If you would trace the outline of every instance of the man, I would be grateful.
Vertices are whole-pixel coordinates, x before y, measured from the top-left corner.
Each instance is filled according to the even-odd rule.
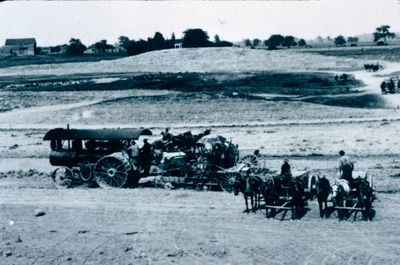
[[[354,169],[354,165],[349,156],[344,154],[346,153],[343,150],[339,151],[340,159],[339,157],[338,174],[338,181],[340,185],[344,188],[347,193],[349,192],[351,187],[353,183],[352,172]]]
[[[147,139],[145,139],[143,140],[144,144],[143,146],[140,150],[140,158],[141,166],[143,170],[143,177],[144,177],[148,176],[152,162],[153,158],[152,149],[150,144],[149,144]]]
[[[131,159],[133,164],[136,166],[138,166],[139,158],[139,148],[134,140],[131,140],[130,142],[130,146],[128,148],[127,152]]]
[[[291,168],[288,159],[284,159],[284,162],[282,166],[281,167],[281,173],[283,184],[286,186],[288,186],[291,179]]]
[[[167,142],[171,140],[172,140],[172,135],[169,131],[169,128],[167,127],[164,132],[161,133],[163,137],[162,139],[163,141],[167,141]]]

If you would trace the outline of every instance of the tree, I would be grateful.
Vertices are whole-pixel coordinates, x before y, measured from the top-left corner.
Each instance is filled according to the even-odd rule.
[[[82,55],[87,48],[85,45],[84,46],[80,40],[80,39],[71,38],[69,42],[69,45],[67,49],[67,54],[72,55]]]
[[[167,49],[172,48],[176,47],[175,46],[176,40],[175,34],[173,33],[172,32],[171,38],[166,40],[166,47]]]
[[[285,36],[283,42],[282,41],[282,46],[284,46],[288,48],[290,48],[292,46],[296,46],[297,44],[297,42],[296,42],[294,37],[292,36]]]
[[[226,41],[221,41],[218,45],[218,47],[232,47],[233,45],[233,43]]]
[[[304,39],[300,39],[298,42],[298,46],[301,47],[305,47],[307,45],[305,40]]]
[[[120,36],[118,39],[120,46],[126,49],[127,49],[128,46],[130,41],[128,37],[124,36]]]
[[[348,37],[347,40],[347,42],[352,43],[356,43],[360,40],[359,39],[358,37]]]
[[[347,38],[347,42],[350,43],[350,46],[353,47],[357,46],[357,42],[359,41],[359,38],[355,36],[356,37],[351,37],[351,36]]]
[[[261,44],[261,40],[257,38],[255,39],[253,39],[253,46],[255,46],[255,47],[260,45]]]
[[[216,46],[219,46],[220,42],[221,42],[220,37],[217,35],[215,35],[214,38],[214,42]]]
[[[182,34],[184,34],[182,46],[185,48],[190,47],[208,47],[212,46],[212,42],[208,41],[209,37],[207,32],[202,30],[203,29],[196,28],[198,29],[188,29]]]
[[[162,34],[160,32],[156,32],[153,38],[154,39],[149,39],[149,48],[151,48],[153,50],[158,50],[165,49],[167,45],[166,46],[166,41]]]
[[[278,45],[279,46],[283,44],[285,38],[282,35],[276,34],[269,36],[269,39],[264,42],[265,45],[269,47],[267,48],[270,50],[276,49]]]
[[[97,42],[93,45],[95,49],[99,52],[104,53],[109,49],[113,49],[115,47],[111,46],[113,45],[107,44],[107,40],[102,40],[98,42]]]
[[[346,40],[345,40],[344,36],[340,35],[338,36],[334,39],[334,42],[337,47],[338,46],[344,46],[346,44]]]
[[[323,43],[324,41],[323,37],[319,36],[317,36],[317,40],[318,42]]]
[[[252,46],[252,44],[250,40],[251,39],[246,39],[244,44],[245,44],[246,47],[248,47]]]
[[[374,38],[374,42],[378,42],[379,40],[383,39],[385,45],[386,43],[387,45],[387,39],[392,39],[396,36],[395,35],[394,33],[389,31],[390,27],[389,25],[383,25],[377,28],[376,27],[376,32],[373,33]]]
[[[127,53],[130,55],[135,55],[143,53],[148,51],[148,42],[144,40],[140,39],[142,40],[137,41],[131,40],[127,48]]]

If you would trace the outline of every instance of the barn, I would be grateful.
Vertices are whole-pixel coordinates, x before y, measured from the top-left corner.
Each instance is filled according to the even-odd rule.
[[[19,39],[6,39],[5,45],[2,50],[3,50],[3,53],[6,53],[10,55],[25,56],[23,55],[35,55],[35,51],[37,46],[35,38],[23,38]]]

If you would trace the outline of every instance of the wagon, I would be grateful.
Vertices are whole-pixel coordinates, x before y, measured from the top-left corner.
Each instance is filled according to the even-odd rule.
[[[291,219],[300,218],[305,213],[304,209],[307,204],[307,200],[314,198],[316,193],[316,178],[314,174],[309,171],[303,172],[293,172],[293,178],[285,182],[282,176],[274,176],[270,177],[265,180],[265,190],[263,195],[265,202],[266,218],[272,218],[281,213],[281,219],[284,219],[289,210],[292,214]]]
[[[336,217],[340,220],[347,219],[353,219],[353,221],[362,220],[372,220],[374,213],[372,204],[375,198],[373,182],[373,175],[368,175],[368,173],[362,172],[353,172],[353,175],[357,177],[353,179],[353,184],[349,194],[345,194],[337,196],[336,197],[332,196],[331,201],[332,205],[331,210],[331,214]]]
[[[185,152],[178,150],[172,152],[163,151],[160,163],[153,167],[153,177],[148,178],[150,182],[153,181],[156,187],[182,187],[198,189],[214,189],[227,191],[231,191],[232,178],[237,171],[233,172],[231,170],[237,166],[239,156],[238,147],[224,137],[219,135],[206,135],[199,139],[194,145],[189,148],[185,148]],[[148,182],[146,179],[142,181]]]
[[[400,93],[400,81],[399,76],[394,76],[381,82],[380,88],[383,95],[390,94],[396,94]]]
[[[97,182],[100,187],[124,187],[131,183],[136,183],[140,177],[141,172],[139,167],[132,161],[126,152],[129,140],[136,140],[143,136],[148,136],[153,135],[151,131],[147,129],[128,128],[120,129],[96,129],[90,130],[57,128],[49,131],[45,134],[43,140],[50,141],[51,152],[49,156],[50,164],[56,167],[51,176],[57,186],[66,188],[71,186],[75,181],[79,180],[84,182],[93,181]]]

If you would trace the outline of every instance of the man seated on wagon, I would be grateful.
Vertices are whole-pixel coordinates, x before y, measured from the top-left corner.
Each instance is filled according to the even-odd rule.
[[[344,154],[346,153],[343,150],[339,151],[340,159],[339,157],[338,172],[338,178],[337,180],[338,184],[342,186],[346,193],[349,193],[351,189],[354,185],[352,175],[352,173],[354,169],[354,165],[349,156]]]
[[[284,159],[284,162],[282,166],[281,167],[281,175],[280,173],[282,180],[282,184],[285,186],[289,186],[291,179],[292,175],[291,172],[291,168],[288,159]]]

